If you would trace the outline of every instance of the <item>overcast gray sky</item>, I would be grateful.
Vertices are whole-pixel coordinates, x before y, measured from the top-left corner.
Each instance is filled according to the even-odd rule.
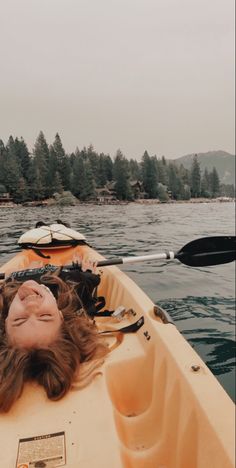
[[[221,149],[235,153],[234,118],[234,0],[0,0],[0,138],[6,143],[9,135],[23,137],[31,150],[41,129],[49,143],[53,142],[56,132],[60,134],[64,147],[67,152],[93,144],[96,151],[108,153],[113,157],[119,147],[126,157],[140,159],[145,149],[152,155],[174,158],[190,153]]]

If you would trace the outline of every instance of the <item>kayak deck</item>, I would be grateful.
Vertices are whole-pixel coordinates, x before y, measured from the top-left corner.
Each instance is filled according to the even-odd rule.
[[[65,462],[61,458],[61,464],[47,462],[46,467],[63,466],[70,468],[102,468],[106,467],[147,468],[234,468],[234,405],[229,397],[201,359],[181,335],[173,324],[163,322],[154,312],[154,304],[138,286],[126,275],[115,266],[103,268],[98,294],[106,297],[106,308],[113,309],[121,305],[133,310],[119,325],[111,318],[99,318],[97,322],[100,329],[108,327],[123,327],[144,317],[144,324],[136,333],[124,335],[121,343],[106,358],[99,375],[84,389],[71,391],[60,401],[52,402],[47,399],[43,389],[33,383],[28,383],[25,387],[22,397],[18,400],[9,413],[0,415],[1,438],[0,443],[2,467],[11,468],[19,465],[21,460],[18,453],[20,439],[48,436],[54,434],[64,433],[65,445]],[[31,250],[21,252],[0,269],[7,272],[27,268],[31,262],[40,260],[44,263],[69,264],[75,252],[98,259],[102,259],[96,252],[87,246],[79,246],[70,249],[49,251],[53,260],[40,258]],[[49,455],[54,453],[48,442]]]

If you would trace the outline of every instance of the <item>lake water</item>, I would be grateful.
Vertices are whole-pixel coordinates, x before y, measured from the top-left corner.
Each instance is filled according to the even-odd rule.
[[[233,203],[200,203],[196,204],[178,203],[163,205],[141,205],[137,204],[98,206],[82,204],[75,207],[63,208],[58,207],[18,208],[0,208],[0,266],[18,251],[17,240],[22,233],[34,226],[36,221],[42,220],[52,224],[57,218],[69,223],[71,227],[83,233],[90,244],[106,257],[138,255],[144,255],[172,250],[177,251],[187,243],[200,237],[222,235],[235,235],[235,207]],[[199,268],[188,267],[175,260],[173,261],[155,261],[124,266],[120,267],[128,273],[149,296],[156,303],[160,304],[170,315],[178,328],[203,359],[230,395],[234,400],[235,378],[235,263]]]

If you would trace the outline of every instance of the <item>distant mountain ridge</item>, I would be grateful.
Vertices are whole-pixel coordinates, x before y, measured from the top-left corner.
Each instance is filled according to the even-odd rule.
[[[214,167],[215,167],[219,175],[221,183],[228,184],[235,184],[235,156],[227,152],[219,150],[221,151],[211,151],[204,153],[194,153],[183,156],[174,160],[175,163],[179,165],[182,164],[185,168],[190,169],[191,167],[194,155],[197,154],[201,169],[202,173],[203,173],[206,167],[210,173]]]

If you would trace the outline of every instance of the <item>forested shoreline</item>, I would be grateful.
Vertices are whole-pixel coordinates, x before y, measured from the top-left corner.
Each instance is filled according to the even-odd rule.
[[[186,200],[202,198],[214,199],[220,196],[235,197],[235,189],[233,185],[226,185],[221,183],[216,168],[211,171],[206,169],[202,173],[196,154],[190,170],[167,161],[164,156],[160,158],[150,155],[145,151],[140,162],[134,159],[128,160],[119,149],[113,160],[109,154],[97,153],[91,145],[81,150],[77,148],[74,153],[66,154],[60,137],[57,132],[53,143],[49,145],[41,130],[36,140],[32,153],[30,153],[24,139],[10,136],[6,145],[0,138],[0,194],[8,193],[12,200],[16,203],[24,203],[45,200],[65,194],[70,195],[81,201],[130,201],[150,199],[166,202],[172,200]]]

